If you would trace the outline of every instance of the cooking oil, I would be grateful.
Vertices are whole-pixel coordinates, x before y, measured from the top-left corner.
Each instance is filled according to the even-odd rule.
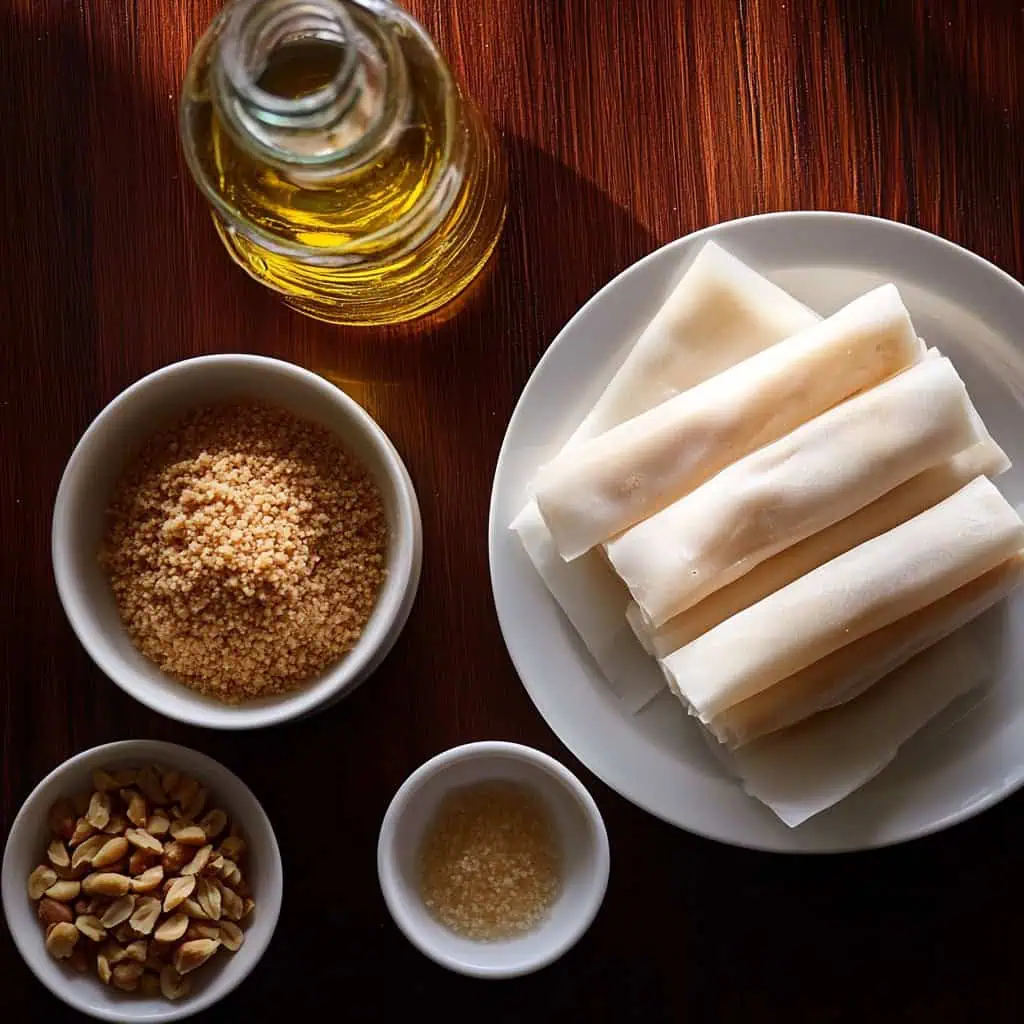
[[[496,139],[477,109],[463,94],[433,42],[411,16],[387,0],[235,0],[224,9],[201,40],[190,61],[181,102],[181,135],[189,168],[212,207],[215,224],[228,251],[242,267],[300,311],[326,321],[356,325],[406,321],[439,309],[463,291],[485,266],[499,238],[505,215],[505,168]]]

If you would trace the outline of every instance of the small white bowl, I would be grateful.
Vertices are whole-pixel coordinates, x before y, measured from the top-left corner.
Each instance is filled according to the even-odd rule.
[[[432,758],[413,773],[398,790],[385,815],[378,842],[378,872],[382,892],[391,915],[404,934],[422,953],[449,970],[476,977],[494,979],[519,976],[544,968],[568,951],[589,928],[602,902],[607,886],[610,860],[607,833],[597,805],[579,780],[565,767],[546,754],[516,743],[489,741],[458,746]],[[514,939],[480,943],[457,935],[433,919],[421,900],[417,882],[419,852],[424,834],[443,797],[453,789],[487,780],[508,780],[530,785],[549,808],[561,843],[563,858],[562,892],[546,918],[534,930]]]
[[[57,589],[72,628],[96,664],[121,688],[148,707],[176,720],[213,728],[248,730],[307,715],[351,691],[379,665],[398,637],[412,607],[418,585],[422,555],[422,525],[414,488],[400,456],[379,426],[352,398],[318,375],[288,362],[250,355],[212,355],[173,363],[137,381],[108,404],[86,430],[66,466],[55,502],[52,530],[52,555]],[[227,707],[170,679],[135,648],[120,618],[109,584],[97,558],[111,492],[128,460],[157,429],[199,405],[237,398],[255,398],[283,407],[330,430],[370,472],[380,488],[389,526],[388,572],[376,606],[356,646],[320,676],[291,693]]]
[[[122,1022],[168,1022],[182,1019],[207,1008],[231,992],[256,966],[272,937],[279,915],[283,889],[282,863],[275,835],[264,811],[248,787],[223,765],[196,751],[172,744],[147,740],[129,740],[96,747],[70,758],[47,775],[29,795],[14,821],[5,846],[0,883],[5,918],[16,947],[34,974],[51,992],[73,1008],[100,1020]],[[247,844],[244,872],[257,904],[244,930],[245,940],[237,953],[219,955],[192,975],[192,993],[176,1002],[124,993],[103,985],[95,975],[81,974],[55,960],[44,948],[45,933],[27,893],[27,876],[43,859],[50,836],[48,824],[49,809],[56,800],[90,788],[92,772],[97,768],[157,764],[184,770],[210,789],[230,818],[238,822]]]

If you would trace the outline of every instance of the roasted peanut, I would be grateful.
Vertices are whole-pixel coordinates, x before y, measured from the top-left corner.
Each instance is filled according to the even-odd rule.
[[[66,868],[70,866],[70,856],[64,844],[60,838],[55,838],[49,845],[47,849],[47,857],[51,865],[57,868]]]
[[[51,806],[49,813],[49,825],[52,832],[62,840],[69,840],[74,833],[77,816],[71,802],[65,799],[60,799]]]
[[[154,897],[143,896],[137,900],[135,910],[129,920],[131,928],[140,935],[147,935],[152,932],[161,912],[161,902]]]
[[[170,769],[162,773],[161,782],[164,792],[173,798],[173,794],[178,787],[181,777],[181,773],[174,769]]]
[[[92,941],[97,942],[104,940],[107,936],[107,932],[98,917],[87,915],[78,916],[74,922],[76,929]]]
[[[175,952],[173,959],[173,965],[180,975],[185,975],[196,969],[209,960],[216,952],[220,945],[219,940],[199,939],[182,943]]]
[[[169,1000],[176,1000],[188,994],[190,987],[190,979],[184,977],[172,966],[165,966],[160,973],[160,990],[163,996]]]
[[[180,912],[172,915],[160,924],[153,934],[153,938],[159,942],[177,942],[185,933],[189,924],[189,917],[184,913]]]
[[[196,900],[208,918],[217,922],[221,918],[222,908],[222,899],[221,892],[218,886],[208,878],[203,877],[199,879],[196,889]]]
[[[185,900],[181,906],[183,911],[192,919],[204,920],[208,920],[206,913],[195,899],[189,899]]]
[[[244,915],[244,905],[242,897],[218,880],[213,883],[218,886],[222,899],[222,915],[232,921],[240,921]]]
[[[170,824],[170,819],[162,810],[158,810],[149,816],[146,824],[146,828],[149,833],[155,837],[160,837],[165,835],[169,832]]]
[[[203,846],[206,842],[206,834],[199,826],[189,821],[182,820],[173,822],[170,827],[170,833],[173,839],[180,843],[190,846]]]
[[[207,790],[203,787],[199,787],[189,801],[181,805],[182,815],[189,820],[195,820],[203,813],[208,796]]]
[[[47,931],[45,943],[48,952],[57,959],[65,959],[70,956],[79,937],[79,931],[73,924],[63,922],[52,925]]]
[[[246,845],[244,839],[240,836],[234,835],[230,835],[222,841],[219,848],[219,852],[226,858],[239,862],[244,854],[246,849]]]
[[[111,812],[111,801],[109,793],[98,791],[93,793],[85,818],[88,823],[96,830],[103,830],[110,820]]]
[[[75,881],[70,881],[58,880],[45,891],[45,895],[50,898],[59,902],[67,903],[72,902],[79,896],[82,888],[82,883]]]
[[[105,985],[110,983],[112,972],[111,962],[108,955],[104,950],[97,954],[97,974],[100,979]]]
[[[142,964],[125,962],[117,965],[112,971],[111,984],[124,991],[133,992],[138,988],[140,979],[144,971]]]
[[[132,888],[135,893],[148,893],[154,891],[162,884],[164,877],[163,867],[159,864],[157,864],[136,877],[132,879]]]
[[[149,944],[147,940],[143,939],[138,939],[128,944],[124,949],[125,958],[145,965],[148,958],[148,950]]]
[[[137,779],[137,786],[151,803],[158,806],[163,806],[168,802],[166,793],[158,773],[151,765],[139,771]]]
[[[223,831],[227,825],[227,816],[225,812],[217,807],[207,812],[203,818],[198,821],[198,824],[208,838],[213,839]]]
[[[141,875],[156,863],[159,858],[158,855],[151,851],[136,847],[130,855],[128,863],[128,871],[131,875],[136,876]]]
[[[81,884],[85,892],[91,895],[100,895],[112,897],[118,897],[127,894],[131,887],[131,879],[123,874],[107,872],[101,872],[88,875]]]
[[[241,946],[244,940],[244,934],[241,928],[235,923],[229,920],[223,920],[219,922],[220,933],[219,937],[225,948],[232,952],[237,951]]]
[[[101,922],[104,927],[110,929],[114,928],[128,920],[134,912],[136,900],[135,895],[127,894],[115,899],[106,909],[101,918]]]
[[[203,938],[210,939],[220,939],[221,935],[219,923],[209,923],[197,920],[190,919],[190,923],[185,933],[184,939],[191,940]]]
[[[184,864],[188,862],[194,853],[190,848],[176,841],[170,841],[163,848],[162,862],[165,872],[172,873],[179,872]]]
[[[191,876],[182,876],[171,880],[166,892],[163,904],[163,908],[166,913],[172,911],[191,896],[196,887],[196,879]]]
[[[119,789],[134,787],[139,773],[133,768],[122,768],[111,771],[110,774],[115,781]]]
[[[128,821],[126,817],[119,813],[111,815],[106,826],[101,830],[108,835],[122,835],[128,826]]]
[[[122,836],[108,839],[92,858],[91,863],[93,868],[105,868],[119,861],[127,855],[129,848],[129,841]]]
[[[191,860],[180,869],[182,875],[197,875],[205,868],[212,855],[213,849],[212,845],[208,844],[199,848],[195,853]]]
[[[82,843],[90,837],[94,835],[97,830],[83,817],[77,820],[72,834],[68,841],[69,845],[73,848]]]
[[[37,915],[42,923],[47,926],[59,923],[72,923],[74,919],[71,907],[43,895],[37,907]]]
[[[130,828],[125,831],[124,838],[134,846],[158,854],[164,851],[163,843],[144,829],[134,829]]]
[[[138,791],[131,789],[122,789],[120,795],[126,806],[126,818],[134,825],[139,828],[145,828],[147,823],[147,805],[145,799]]]
[[[58,881],[57,875],[53,868],[47,865],[40,865],[31,872],[28,881],[28,895],[33,901],[41,899],[45,892]]]
[[[185,775],[180,775],[174,784],[173,788],[168,788],[167,791],[171,799],[175,802],[183,809],[194,797],[199,790],[200,786],[199,782],[193,778]]]
[[[94,790],[101,793],[106,793],[117,790],[119,786],[112,774],[102,769],[98,769],[92,773],[92,782]]]
[[[86,838],[74,851],[71,857],[71,867],[76,869],[83,865],[87,866],[91,864],[93,857],[111,840],[104,833]]]

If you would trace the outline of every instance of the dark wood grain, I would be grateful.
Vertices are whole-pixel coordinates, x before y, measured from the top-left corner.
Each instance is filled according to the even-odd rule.
[[[493,272],[461,314],[443,324],[367,332],[333,329],[296,316],[230,265],[180,159],[174,126],[179,83],[190,48],[217,7],[215,0],[4,0],[0,5],[0,323],[2,822],[4,834],[33,783],[72,752],[129,735],[173,739],[211,753],[241,774],[264,803],[281,837],[287,878],[283,916],[265,961],[251,979],[204,1020],[267,1020],[268,1007],[293,1008],[296,990],[311,992],[325,1019],[367,1019],[437,1008],[454,1020],[598,1019],[719,1021],[1020,1020],[1021,797],[943,836],[867,856],[796,860],[730,850],[675,830],[633,808],[576,765],[534,711],[505,654],[489,593],[485,529],[490,480],[506,421],[537,358],[575,308],[612,275],[661,243],[715,221],[773,209],[816,208],[862,211],[916,224],[966,245],[1018,277],[1024,275],[1024,6],[999,0],[417,0],[410,3],[504,136],[512,182],[510,218]],[[347,701],[305,723],[259,734],[227,735],[180,726],[144,710],[102,677],[75,640],[56,599],[49,559],[49,512],[64,461],[93,414],[138,376],[179,357],[234,349],[287,357],[339,379],[376,414],[407,460],[422,500],[426,549],[421,594],[403,638],[374,679]],[[582,772],[607,818],[613,849],[612,879],[603,912],[577,949],[539,976],[498,986],[452,977],[417,955],[392,926],[375,883],[375,837],[386,804],[406,774],[428,756],[457,742],[490,737],[518,739],[554,753]],[[5,933],[0,942],[0,1018],[13,1024],[71,1018],[30,976]],[[330,836],[330,855],[310,830]]]

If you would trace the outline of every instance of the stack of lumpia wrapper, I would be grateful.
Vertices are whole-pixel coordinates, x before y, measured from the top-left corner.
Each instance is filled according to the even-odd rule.
[[[895,285],[883,285],[823,319],[722,249],[711,243],[702,249],[565,446],[535,474],[530,501],[513,523],[529,556],[616,692],[636,711],[666,683],[724,752],[746,788],[792,826],[833,805],[879,772],[914,733],[983,677],[956,631],[1005,597],[1024,577],[1024,523],[992,482],[1010,464],[989,434],[951,361],[919,338]]]

